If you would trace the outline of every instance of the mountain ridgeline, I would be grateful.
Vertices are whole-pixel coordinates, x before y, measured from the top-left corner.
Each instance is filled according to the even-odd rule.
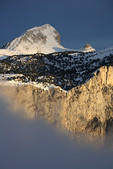
[[[24,75],[20,77],[17,79],[23,82],[34,81],[34,82],[46,84],[46,83],[53,84],[60,87],[65,90],[69,90],[84,83],[94,76],[94,72],[98,70],[99,71],[98,69],[103,66],[108,66],[112,65],[113,61],[113,57],[112,55],[113,49],[107,49],[107,50],[99,52],[88,53],[84,53],[80,52],[78,53],[69,51],[67,52],[62,52],[50,54],[41,54],[12,56],[0,61],[0,73],[5,74],[5,73],[9,74],[11,73],[22,74]],[[16,78],[14,77],[10,78],[9,79],[9,80],[14,79]],[[105,55],[109,52],[109,56]]]

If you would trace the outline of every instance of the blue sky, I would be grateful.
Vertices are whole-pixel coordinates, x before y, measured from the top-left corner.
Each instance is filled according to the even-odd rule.
[[[113,0],[56,0],[17,0],[0,0],[0,22],[1,20],[0,29],[0,46],[5,43],[20,35],[26,30],[35,26],[40,26],[44,24],[48,23],[55,27],[59,32],[61,36],[61,42],[63,46],[70,48],[76,48],[74,49],[80,48],[87,43],[91,43],[90,44],[97,49],[101,49],[106,47],[113,46]]]

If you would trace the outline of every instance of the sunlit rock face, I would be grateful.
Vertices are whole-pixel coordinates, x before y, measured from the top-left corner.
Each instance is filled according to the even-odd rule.
[[[94,135],[104,135],[112,131],[113,125],[113,80],[112,82],[113,76],[113,66],[104,66],[98,70],[95,74],[89,81],[82,85],[74,88],[67,92],[66,92],[58,87],[54,88],[50,88],[49,90],[45,90],[37,87],[33,85],[26,85],[9,87],[11,86],[6,87],[0,86],[3,92],[7,98],[12,98],[14,107],[24,108],[26,117],[31,118],[42,118],[46,119],[51,123],[61,128],[65,128],[69,131],[86,133],[90,133]]]

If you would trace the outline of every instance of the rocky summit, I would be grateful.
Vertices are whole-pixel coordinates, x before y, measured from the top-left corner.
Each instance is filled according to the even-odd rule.
[[[88,42],[84,47],[79,50],[82,52],[92,52],[96,51]]]

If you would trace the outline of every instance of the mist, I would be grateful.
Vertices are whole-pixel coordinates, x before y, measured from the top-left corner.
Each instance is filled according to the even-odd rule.
[[[60,168],[69,169],[69,168],[74,169],[74,168],[81,169],[87,168],[88,169],[112,169],[113,149],[104,147],[105,148],[94,149],[96,148],[86,145],[85,144],[81,146],[77,144],[65,134],[56,129],[56,128],[45,121],[40,119],[29,120],[20,116],[21,112],[16,113],[11,111],[11,106],[10,109],[6,101],[2,98],[0,98],[0,160],[0,168],[3,169],[26,169],[24,168],[31,169],[56,169]]]

